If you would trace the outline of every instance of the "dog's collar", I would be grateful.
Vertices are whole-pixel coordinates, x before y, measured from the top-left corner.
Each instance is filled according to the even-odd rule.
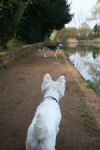
[[[58,103],[57,99],[51,96],[48,96],[44,98],[50,98]]]

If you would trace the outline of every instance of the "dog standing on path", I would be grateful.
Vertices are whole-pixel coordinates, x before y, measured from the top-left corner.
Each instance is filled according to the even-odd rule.
[[[49,50],[55,52],[55,56],[57,59],[57,52],[58,52],[60,47],[63,46],[60,41],[56,42],[55,44],[53,43],[44,43],[41,49],[42,50],[43,50],[44,57],[48,57],[47,56]]]
[[[59,101],[64,95],[65,87],[65,77],[62,75],[59,77],[57,81],[53,81],[50,75],[51,74],[45,74],[42,85],[42,90],[44,94],[44,99],[40,105],[39,105],[37,109],[34,117],[28,129],[26,143],[26,150],[55,150],[56,141],[56,137],[58,133],[59,129],[59,125],[61,120],[61,114],[60,110]]]

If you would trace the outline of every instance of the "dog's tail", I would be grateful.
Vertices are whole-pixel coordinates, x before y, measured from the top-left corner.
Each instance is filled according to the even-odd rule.
[[[48,135],[48,130],[46,124],[45,126],[45,122],[42,115],[40,114],[38,114],[36,122],[34,126],[34,130],[35,136],[38,141],[39,142],[41,142],[44,138],[45,140],[47,133]]]

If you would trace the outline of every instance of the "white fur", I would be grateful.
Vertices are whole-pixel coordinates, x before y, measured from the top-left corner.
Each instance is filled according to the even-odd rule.
[[[64,96],[65,84],[65,80],[64,76],[60,76],[57,81],[53,81],[50,75],[48,74],[47,73],[44,77],[44,79],[42,85],[42,90],[44,93],[44,99],[40,105],[39,105],[37,109],[34,117],[28,129],[26,143],[26,150],[55,150],[56,140],[56,136],[59,130],[59,126],[61,119],[61,114],[59,104],[59,99],[63,97],[61,96]],[[55,98],[56,100],[52,99],[51,97]],[[57,102],[55,101],[57,100]]]

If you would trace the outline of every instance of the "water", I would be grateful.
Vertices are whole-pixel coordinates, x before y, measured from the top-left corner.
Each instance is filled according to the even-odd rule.
[[[70,46],[67,50],[67,53],[69,53],[69,58],[71,62],[72,62],[75,67],[86,80],[90,80],[96,83],[100,83],[100,49],[99,47],[83,46],[78,46],[74,48],[70,48]]]

